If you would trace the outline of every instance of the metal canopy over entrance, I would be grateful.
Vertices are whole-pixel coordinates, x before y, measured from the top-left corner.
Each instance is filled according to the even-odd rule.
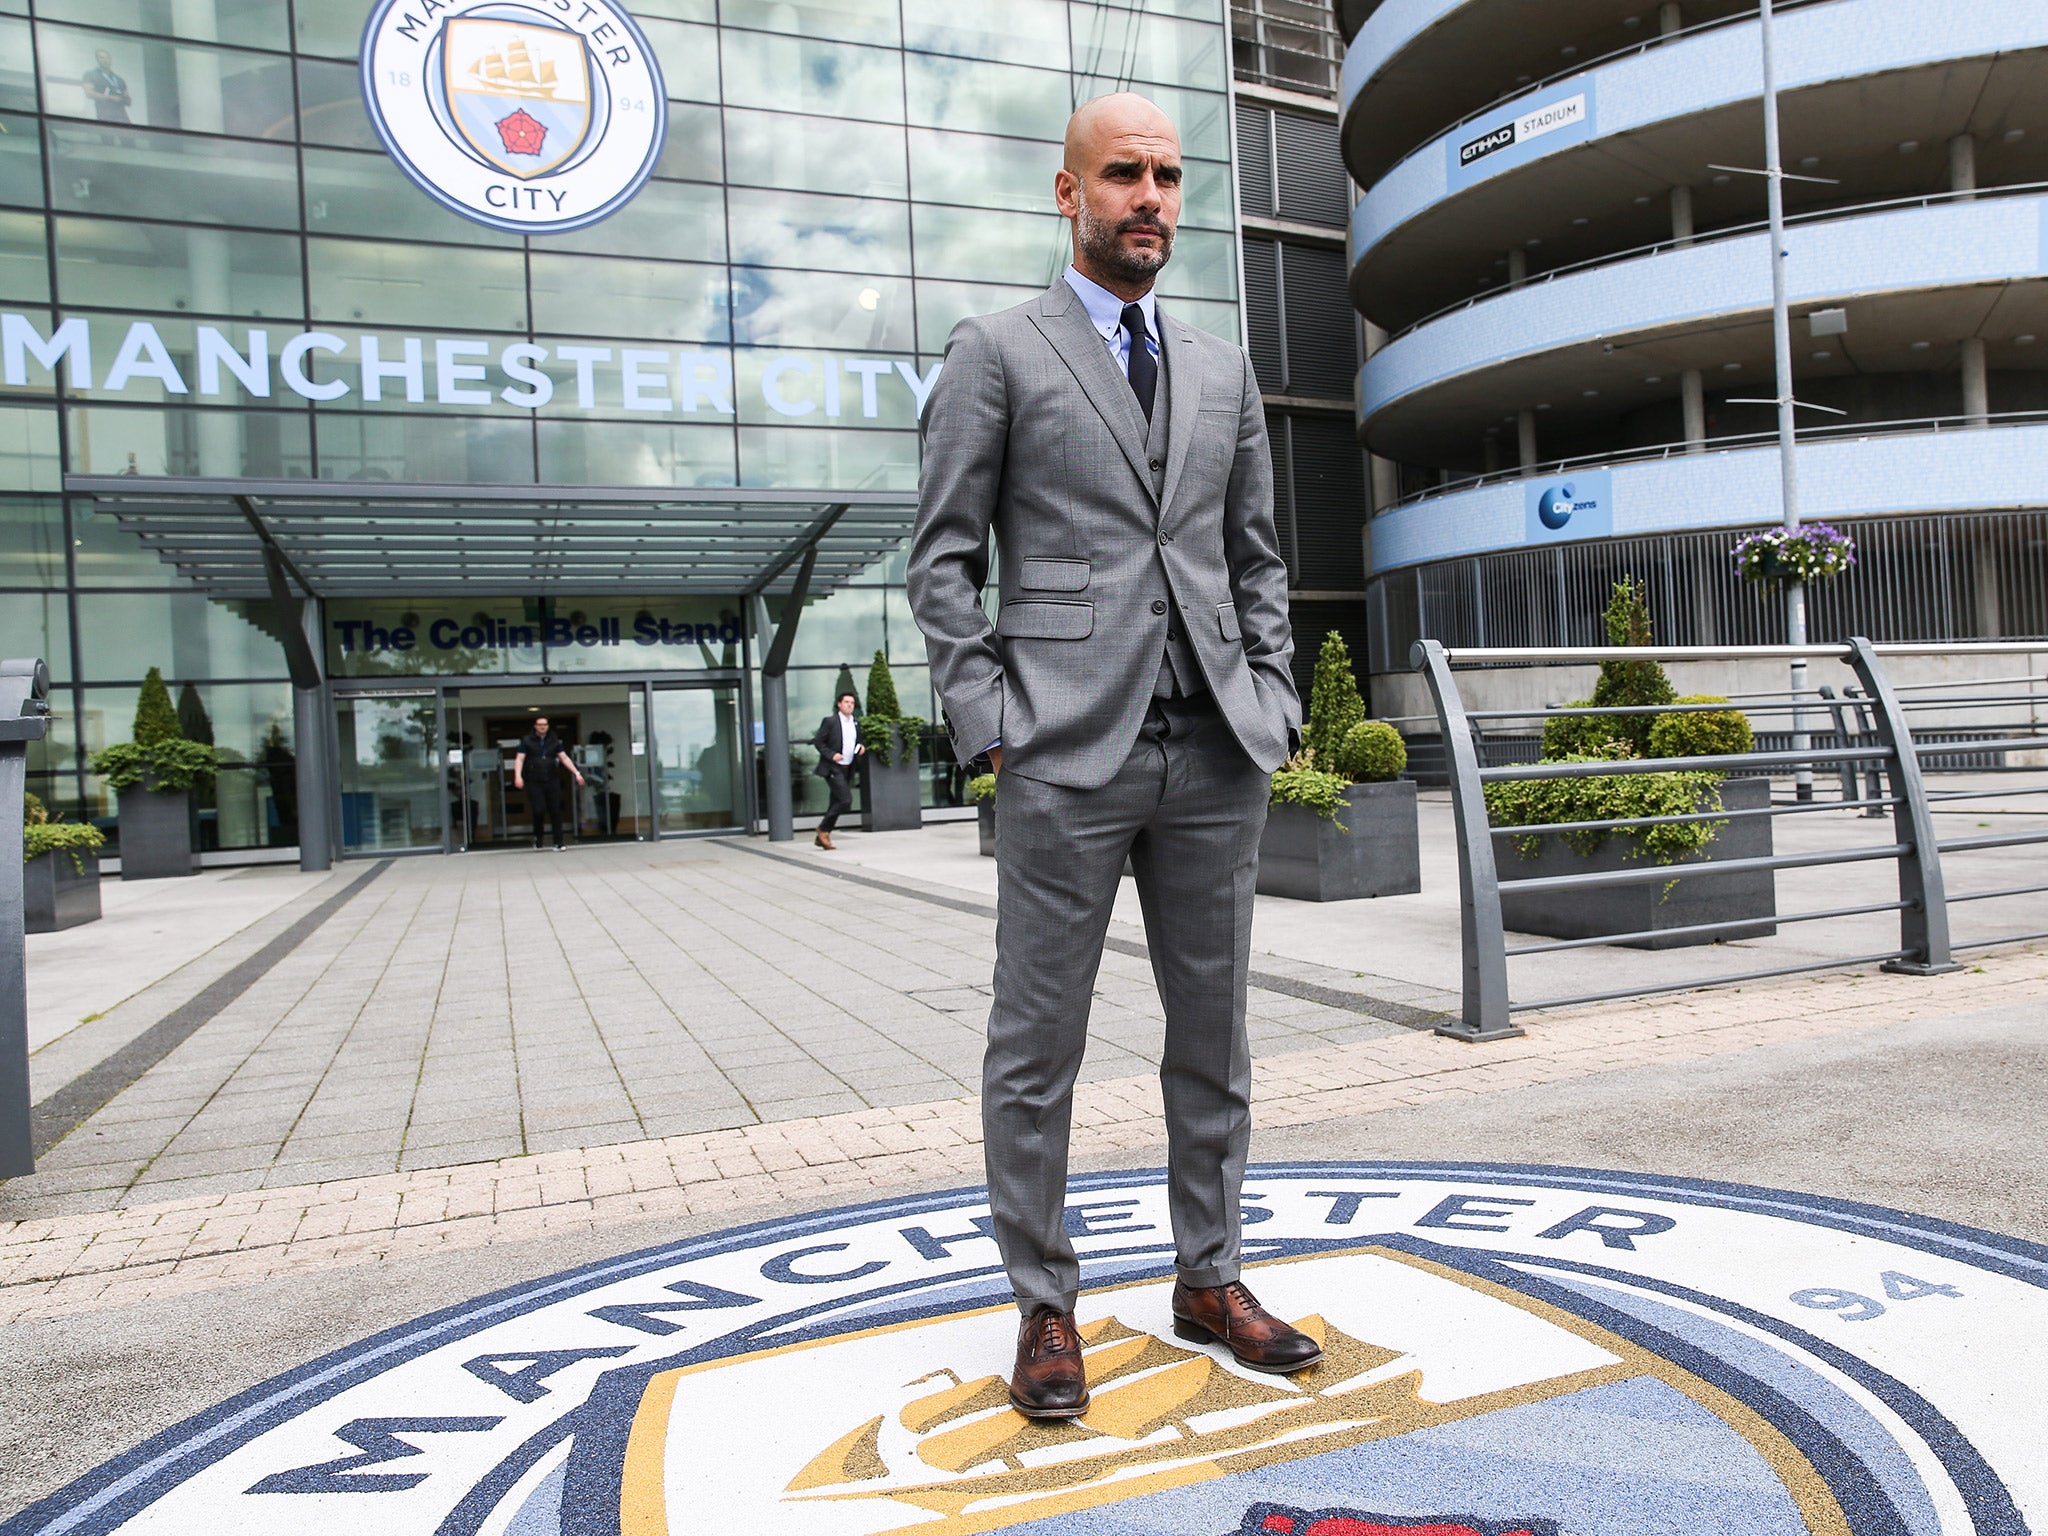
[[[830,591],[898,548],[911,529],[914,493],[729,487],[647,488],[417,485],[128,476],[66,476],[66,491],[87,496],[196,588],[222,597],[266,594],[266,553],[274,553],[307,595],[323,598],[475,594],[749,595],[787,588],[807,551],[818,552],[810,590]]]

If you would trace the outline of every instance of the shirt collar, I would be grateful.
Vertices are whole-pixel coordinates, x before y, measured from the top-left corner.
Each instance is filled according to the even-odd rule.
[[[1121,329],[1121,317],[1125,301],[1093,281],[1070,264],[1065,273],[1065,281],[1082,302],[1092,323],[1105,338],[1114,337]],[[1148,332],[1156,342],[1158,335],[1154,290],[1149,290],[1136,301],[1144,316]]]

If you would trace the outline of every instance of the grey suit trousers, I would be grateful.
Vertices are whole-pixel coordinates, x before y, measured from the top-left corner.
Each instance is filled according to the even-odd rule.
[[[1019,1306],[1027,1315],[1040,1304],[1073,1310],[1080,1270],[1063,1220],[1073,1088],[1084,1054],[1094,982],[1124,860],[1132,860],[1166,1024],[1161,1076],[1169,1138],[1169,1200],[1179,1276],[1193,1286],[1220,1286],[1238,1278],[1241,1182],[1249,1145],[1250,1059],[1245,1027],[1245,999],[1258,846],[1266,815],[1270,777],[1247,756],[1210,697],[1155,699],[1129,757],[1108,784],[1090,790],[1056,786],[1005,770],[998,792],[999,906],[994,992],[984,1067],[983,1112],[986,1163],[995,1234]]]

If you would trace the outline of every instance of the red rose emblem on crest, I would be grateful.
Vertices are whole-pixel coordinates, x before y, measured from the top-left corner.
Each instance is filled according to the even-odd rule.
[[[496,126],[507,154],[538,156],[547,132],[545,125],[521,108],[497,121]]]

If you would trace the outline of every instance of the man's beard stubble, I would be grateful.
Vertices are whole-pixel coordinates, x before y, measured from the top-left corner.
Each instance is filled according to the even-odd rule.
[[[1112,225],[1095,218],[1084,195],[1079,200],[1076,227],[1080,249],[1102,272],[1121,281],[1134,284],[1150,282],[1170,259],[1174,232],[1157,219],[1137,215]],[[1132,249],[1122,245],[1120,235],[1136,229],[1150,229],[1158,234],[1161,243],[1156,250]]]

